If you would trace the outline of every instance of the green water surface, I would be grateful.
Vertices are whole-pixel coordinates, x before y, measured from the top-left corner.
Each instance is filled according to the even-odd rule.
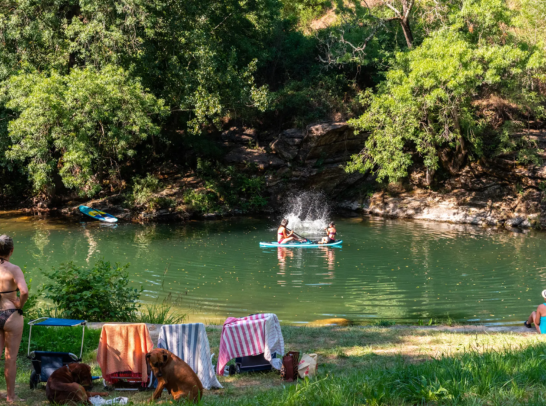
[[[546,232],[519,233],[440,223],[358,218],[337,221],[338,237],[344,240],[342,248],[259,248],[258,241],[273,241],[276,231],[274,220],[246,218],[176,224],[141,224],[121,223],[114,227],[96,222],[81,223],[41,218],[1,215],[0,232],[11,235],[17,243],[12,261],[24,269],[28,278],[33,278],[33,291],[45,280],[40,271],[70,260],[84,266],[100,258],[115,262],[128,263],[133,285],[144,287],[143,300],[149,302],[168,302],[176,309],[188,314],[189,320],[217,323],[229,316],[241,316],[261,312],[273,312],[285,323],[298,324],[332,318],[344,318],[356,323],[368,323],[380,320],[411,322],[450,317],[458,321],[497,324],[520,323],[541,301],[540,292],[546,288],[546,269],[543,256],[546,245]]]

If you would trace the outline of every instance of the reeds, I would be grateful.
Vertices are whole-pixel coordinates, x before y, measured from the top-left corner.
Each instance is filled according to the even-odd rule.
[[[137,321],[142,323],[157,324],[180,324],[184,322],[186,318],[186,314],[182,314],[176,313],[172,311],[172,307],[166,304],[149,304],[141,306],[140,311],[137,317]]]

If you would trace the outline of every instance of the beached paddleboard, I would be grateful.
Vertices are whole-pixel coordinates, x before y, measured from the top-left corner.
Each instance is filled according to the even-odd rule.
[[[119,220],[115,217],[107,213],[82,205],[83,206],[79,206],[79,210],[84,214],[97,220],[110,223],[114,223],[118,221]]]
[[[314,243],[310,242],[306,243],[301,243],[297,242],[293,243],[280,244],[276,242],[259,242],[260,247],[280,247],[295,248],[318,247],[340,246],[343,241],[339,240],[332,243],[322,244]]]

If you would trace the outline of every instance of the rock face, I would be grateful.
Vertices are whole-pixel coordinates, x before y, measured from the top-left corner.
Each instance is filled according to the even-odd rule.
[[[353,130],[344,122],[328,122],[311,125],[304,129],[287,129],[278,134],[254,134],[250,137],[248,131],[239,131],[232,129],[222,135],[225,147],[229,150],[223,160],[227,163],[236,165],[252,162],[265,172],[268,192],[272,198],[274,208],[288,191],[315,189],[334,195],[347,191],[367,177],[359,173],[349,174],[343,168],[352,155],[362,151],[367,134],[355,135]]]
[[[352,200],[342,202],[342,206],[349,207],[358,205],[363,212],[372,215],[397,218],[406,218],[509,228],[546,228],[546,198],[544,185],[546,185],[546,167],[515,167],[502,160],[474,163],[464,168],[458,175],[447,180],[435,190],[426,189],[418,186],[425,174],[413,173],[412,183],[404,188],[394,186],[373,194],[368,198],[360,201]]]
[[[351,156],[361,151],[364,146],[367,135],[363,134],[355,135],[353,130],[344,122],[330,122],[311,125],[304,130],[292,129],[283,131],[269,145],[272,152],[285,161],[285,166],[277,172],[267,175],[267,183],[274,197],[280,201],[287,190],[305,190],[314,189],[322,191],[334,196],[347,191],[366,178],[368,176],[358,173],[349,174],[344,170],[344,166]]]
[[[259,175],[265,178],[269,205],[264,211],[278,210],[288,193],[313,189],[323,191],[345,213],[354,212],[372,215],[512,228],[546,228],[546,164],[532,167],[519,165],[505,157],[487,161],[473,162],[446,179],[430,185],[422,168],[415,167],[404,184],[394,185],[381,189],[370,174],[346,173],[344,167],[351,156],[361,151],[365,144],[366,134],[355,135],[353,130],[344,122],[330,122],[311,125],[304,129],[290,129],[275,133],[235,127],[221,134],[219,141],[225,152],[223,163],[248,171],[249,176]],[[203,180],[190,171],[184,173],[179,169],[168,173],[171,178],[170,185],[156,195],[176,202],[176,206],[154,210],[139,208],[130,210],[122,206],[123,195],[115,195],[82,204],[101,209],[126,220],[147,221],[184,221],[194,215],[184,202],[184,191],[203,188]],[[75,202],[69,202],[60,212],[67,215],[80,215]],[[546,131],[537,131],[535,138],[540,147],[546,150]],[[200,218],[215,218],[216,214],[210,213]],[[231,214],[238,214],[236,208]]]

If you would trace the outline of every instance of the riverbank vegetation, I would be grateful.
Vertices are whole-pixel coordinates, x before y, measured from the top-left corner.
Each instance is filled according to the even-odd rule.
[[[348,164],[348,171],[376,171],[379,180],[391,181],[406,177],[414,164],[425,167],[430,183],[436,174],[454,173],[466,162],[486,157],[506,156],[518,163],[536,163],[541,154],[528,130],[541,124],[544,114],[546,63],[544,33],[544,0],[452,0],[430,1],[382,0],[373,2],[317,0],[201,1],[85,1],[43,1],[36,3],[16,0],[0,3],[0,192],[4,203],[38,204],[118,194],[127,205],[146,206],[152,209],[192,206],[202,212],[234,207],[232,194],[245,194],[240,211],[258,210],[268,202],[263,186],[266,170],[250,164],[232,169],[223,160],[222,132],[232,127],[252,128],[261,133],[273,133],[323,120],[349,120],[357,130],[371,131],[365,149]],[[189,174],[201,180],[199,188],[189,187],[179,203],[146,190],[162,188],[161,180],[172,173]],[[268,149],[250,138],[249,148]],[[203,173],[204,163],[214,170]]]
[[[319,373],[316,381],[300,381],[296,384],[283,383],[277,373],[242,375],[219,378],[225,389],[206,392],[201,404],[206,405],[408,405],[422,404],[469,405],[507,404],[514,405],[544,405],[546,389],[543,377],[545,345],[535,333],[527,333],[463,331],[459,328],[445,329],[358,327],[316,327],[312,328],[282,326],[286,349],[319,354]],[[30,363],[20,356],[17,382],[18,394],[30,405],[42,404],[45,398],[44,390],[29,391]],[[84,360],[92,365],[94,374],[100,373],[95,359],[100,330],[87,329]],[[209,327],[207,331],[212,352],[217,353],[222,329]],[[134,404],[145,404],[151,393],[114,392],[114,396],[129,396]],[[73,346],[80,347],[81,329],[63,329],[74,334]],[[56,329],[50,341],[58,343],[60,329]],[[71,342],[63,334],[62,341]]]
[[[172,299],[169,295],[161,302],[143,304],[140,299],[143,288],[138,289],[130,286],[129,274],[127,270],[130,265],[113,264],[103,260],[98,260],[91,266],[77,266],[72,262],[64,264],[43,273],[48,279],[36,292],[32,291],[24,309],[26,317],[32,320],[42,317],[57,317],[82,320],[90,322],[138,322],[156,324],[178,324],[184,322],[186,315],[178,313],[172,309]]]

